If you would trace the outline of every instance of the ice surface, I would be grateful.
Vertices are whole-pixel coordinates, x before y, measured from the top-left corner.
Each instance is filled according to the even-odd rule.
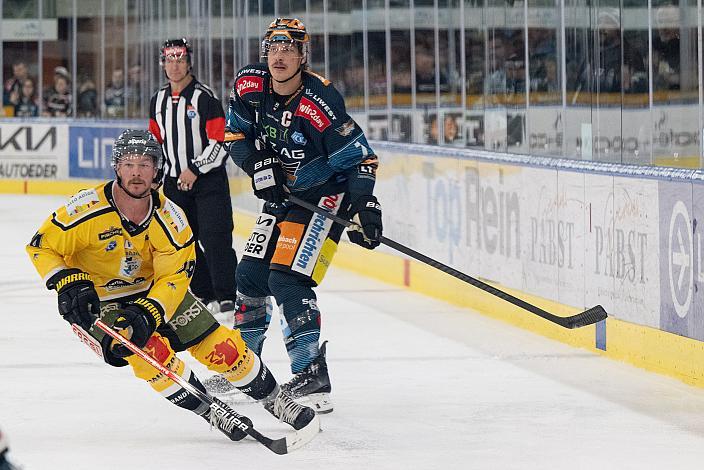
[[[581,350],[577,350],[461,309],[333,268],[319,292],[324,339],[329,339],[328,356],[336,411],[322,417],[323,432],[308,446],[287,456],[276,456],[253,440],[233,444],[198,417],[174,407],[133,376],[129,368],[116,369],[105,365],[74,337],[56,311],[55,293],[46,291],[23,250],[44,217],[66,199],[62,197],[0,195],[0,357],[0,426],[10,437],[11,456],[27,470],[130,469],[431,469],[555,469],[698,468],[704,459],[704,391]],[[262,356],[279,379],[290,378],[286,353],[274,318]],[[260,431],[278,436],[288,430],[255,404],[242,404],[238,410],[251,416]],[[197,372],[205,369],[189,360]]]

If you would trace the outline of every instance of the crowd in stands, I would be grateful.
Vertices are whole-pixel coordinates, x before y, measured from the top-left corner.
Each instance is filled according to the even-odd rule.
[[[76,97],[72,95],[73,83],[71,75],[65,66],[56,66],[53,70],[51,85],[44,89],[40,100],[36,78],[29,74],[29,66],[24,62],[17,62],[12,65],[12,76],[5,80],[3,90],[3,107],[0,111],[0,116],[25,118],[38,117],[118,118],[141,118],[140,109],[142,102],[142,71],[139,65],[132,66],[128,71],[129,83],[125,82],[125,75],[123,69],[115,69],[111,72],[109,81],[104,91],[101,104],[95,80],[84,74],[79,79],[76,90]]]

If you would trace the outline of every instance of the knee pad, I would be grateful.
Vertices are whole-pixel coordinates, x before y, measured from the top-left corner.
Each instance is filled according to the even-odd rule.
[[[237,291],[236,308],[234,319],[234,327],[239,329],[241,335],[248,347],[258,354],[261,354],[264,339],[264,335],[270,323],[273,306],[268,297],[249,297]]]
[[[265,297],[272,294],[269,290],[267,281],[269,276],[269,264],[245,258],[239,261],[236,270],[236,280],[238,291],[247,296],[252,297]]]
[[[249,382],[252,378],[247,379],[251,373],[255,374],[260,370],[258,365],[259,360],[258,356],[248,348],[238,331],[227,328],[220,325],[218,328],[197,344],[188,349],[192,356],[211,370],[222,375],[235,386],[243,385]]]

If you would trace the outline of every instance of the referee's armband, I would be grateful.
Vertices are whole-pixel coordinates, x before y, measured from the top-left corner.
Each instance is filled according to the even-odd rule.
[[[224,142],[232,142],[236,141],[245,140],[245,134],[241,132],[234,132],[226,131],[224,137]]]

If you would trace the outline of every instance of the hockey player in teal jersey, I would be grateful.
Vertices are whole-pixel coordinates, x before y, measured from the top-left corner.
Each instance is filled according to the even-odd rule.
[[[303,23],[296,19],[278,18],[269,25],[262,42],[261,55],[263,63],[246,66],[238,72],[230,97],[226,123],[225,143],[231,157],[252,179],[254,194],[265,202],[237,269],[237,305],[234,322],[250,348],[260,353],[270,319],[267,297],[273,296],[283,316],[282,327],[294,378],[283,386],[298,398],[306,397],[319,413],[333,411],[329,395],[331,389],[325,356],[325,343],[320,347],[320,314],[313,289],[321,282],[337,248],[344,227],[285,200],[290,193],[339,215],[356,221],[361,229],[347,232],[351,241],[371,250],[378,246],[382,231],[381,207],[373,193],[378,160],[358,125],[346,112],[344,100],[328,80],[308,70],[310,39]]]

